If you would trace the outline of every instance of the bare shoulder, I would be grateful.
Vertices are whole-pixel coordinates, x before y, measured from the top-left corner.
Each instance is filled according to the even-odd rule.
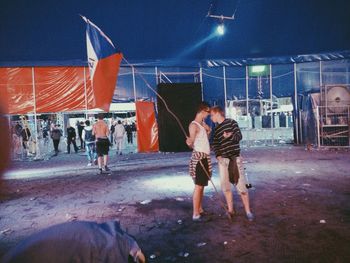
[[[189,124],[189,129],[192,130],[197,130],[198,129],[198,125],[192,122]]]

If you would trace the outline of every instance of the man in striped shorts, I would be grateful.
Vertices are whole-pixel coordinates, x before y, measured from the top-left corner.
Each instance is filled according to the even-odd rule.
[[[204,211],[202,207],[202,203],[204,191],[204,187],[208,185],[208,182],[212,171],[211,167],[210,154],[210,146],[209,142],[208,137],[210,133],[210,128],[206,125],[204,121],[208,116],[210,112],[210,107],[207,103],[203,102],[198,107],[195,119],[190,123],[189,128],[189,132],[190,136],[187,138],[186,142],[189,147],[193,149],[193,151],[190,162],[190,174],[192,177],[195,184],[195,187],[193,195],[193,221],[201,221],[201,215]]]
[[[221,188],[225,196],[228,208],[231,218],[234,214],[233,203],[233,196],[230,182],[232,182],[236,187],[241,197],[248,220],[253,221],[254,217],[250,209],[248,190],[246,186],[247,182],[244,173],[244,169],[241,156],[240,155],[240,140],[243,138],[239,127],[236,120],[226,119],[223,109],[219,106],[211,107],[211,118],[213,122],[217,124],[214,133],[212,147],[215,153],[218,162],[221,184]]]

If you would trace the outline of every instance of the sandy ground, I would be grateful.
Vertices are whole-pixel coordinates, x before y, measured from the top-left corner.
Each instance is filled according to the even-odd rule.
[[[285,146],[276,148],[250,148],[243,151],[249,178],[253,186],[250,192],[252,208],[257,218],[251,223],[246,220],[241,202],[235,191],[235,206],[238,213],[231,224],[225,216],[212,186],[206,187],[204,205],[207,214],[205,222],[195,223],[191,222],[192,208],[191,197],[193,185],[188,173],[188,160],[191,153],[161,154],[132,154],[120,156],[113,155],[111,161],[112,175],[97,175],[96,168],[87,168],[85,157],[81,154],[61,155],[48,161],[26,162],[14,163],[12,170],[7,173],[2,191],[0,207],[0,257],[15,244],[32,233],[51,225],[72,220],[92,220],[100,222],[110,220],[120,220],[124,228],[136,238],[151,262],[350,262],[350,153],[346,151],[305,151],[302,147]],[[214,169],[214,182],[219,187],[217,169]],[[152,200],[147,204],[140,204],[145,200]]]

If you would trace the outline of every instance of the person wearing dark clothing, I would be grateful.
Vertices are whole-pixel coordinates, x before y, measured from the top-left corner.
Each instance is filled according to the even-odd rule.
[[[231,182],[236,185],[236,188],[240,194],[248,220],[253,221],[254,217],[250,209],[248,190],[245,184],[247,184],[244,173],[243,161],[240,155],[240,142],[242,139],[242,134],[236,120],[226,119],[224,112],[219,106],[216,106],[211,109],[211,120],[218,125],[215,128],[212,144],[212,147],[215,153],[218,162],[221,184],[221,188],[224,193],[229,211],[232,217],[234,215],[233,202],[233,198],[230,181]]]
[[[30,129],[27,127],[26,127],[21,130],[22,144],[24,149],[28,150],[28,141],[30,140],[31,134]]]
[[[59,151],[59,147],[60,139],[62,135],[62,132],[58,125],[55,125],[52,129],[51,133],[51,137],[53,141],[54,148],[55,154],[55,156],[57,156]]]
[[[116,125],[113,121],[112,119],[110,130],[110,143],[112,147],[114,141],[113,139],[113,136],[115,131],[115,127]]]
[[[77,122],[77,126],[78,134],[80,142],[80,149],[85,149],[85,143],[83,139],[82,135],[84,128],[84,122]]]
[[[78,148],[76,144],[76,133],[75,129],[68,124],[67,129],[67,153],[70,154],[71,144],[73,144],[74,149],[76,153],[78,152]]]
[[[43,262],[58,263],[76,262],[85,263],[99,262],[110,263],[126,263],[131,262],[146,263],[145,257],[136,241],[121,229],[119,222],[113,221],[99,224],[94,222],[80,221],[76,221],[55,225],[50,227],[32,235],[28,238],[22,241],[15,247],[5,254],[2,262],[7,263],[23,262],[30,263],[45,263]]]
[[[133,129],[132,125],[126,125],[125,130],[127,134],[127,140],[129,144],[133,144]]]
[[[14,129],[15,130],[15,134],[19,137],[21,137],[21,133],[23,129],[21,125],[19,125],[21,124],[17,122]]]

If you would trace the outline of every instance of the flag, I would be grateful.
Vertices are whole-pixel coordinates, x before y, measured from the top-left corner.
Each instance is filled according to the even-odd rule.
[[[117,78],[121,61],[123,57],[122,53],[117,50],[111,40],[104,33],[101,29],[84,16],[81,16],[86,23],[86,38],[88,62],[90,73],[90,78],[93,90],[94,102],[93,101],[94,108],[99,108],[107,112],[109,111],[110,104],[112,100],[117,81]]]

